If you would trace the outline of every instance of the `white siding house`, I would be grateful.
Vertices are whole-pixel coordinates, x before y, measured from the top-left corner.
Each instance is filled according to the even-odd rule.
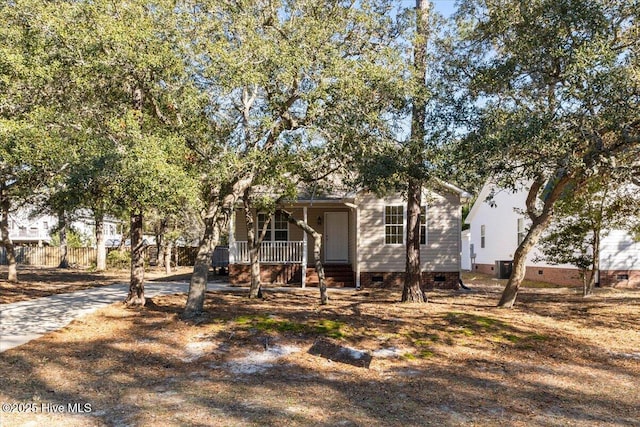
[[[32,209],[26,208],[22,208],[9,214],[9,235],[13,243],[17,245],[49,245],[51,242],[51,233],[57,226],[58,222],[58,218],[52,215],[40,214],[34,214]],[[90,245],[95,245],[95,223],[89,212],[84,212],[79,215],[71,222],[70,226],[79,233],[87,238]],[[121,237],[121,226],[120,221],[109,217],[104,220],[104,236],[106,241],[113,240],[119,240]]]
[[[530,222],[524,212],[527,193],[525,188],[515,192],[498,188],[488,182],[483,188],[464,222],[470,225],[470,237],[469,241],[472,265],[472,270],[498,276],[502,273],[499,261],[512,261],[514,253],[524,235]],[[640,242],[635,241],[627,232],[620,230],[612,230],[601,240],[601,264],[600,281],[602,285],[631,286],[640,286]],[[538,250],[534,249],[527,258],[527,271],[526,278],[541,281],[565,285],[577,285],[581,283],[577,269],[569,264],[553,265],[534,260],[540,255]],[[493,196],[490,201],[488,198],[493,192]]]

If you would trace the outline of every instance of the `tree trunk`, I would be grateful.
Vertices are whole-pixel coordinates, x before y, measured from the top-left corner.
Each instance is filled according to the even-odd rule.
[[[583,291],[583,298],[591,295],[595,286],[596,280],[599,274],[600,260],[600,230],[594,230],[594,233],[592,243],[592,268],[590,274],[589,280],[586,286]]]
[[[58,225],[59,229],[60,245],[61,259],[58,268],[69,268],[68,255],[67,225],[66,216],[65,212],[61,212],[58,217],[59,224]]]
[[[251,280],[249,294],[249,299],[262,298],[261,285],[261,276],[260,278],[261,266],[259,256],[260,242],[259,236],[256,236],[255,229],[255,224],[251,208],[249,189],[246,189],[243,198],[243,204],[245,220],[247,228],[247,242],[250,259],[250,266]]]
[[[528,254],[538,241],[542,233],[550,223],[553,216],[553,208],[555,203],[562,194],[569,183],[572,182],[572,178],[560,170],[556,175],[555,182],[548,192],[545,191],[542,210],[538,215],[536,207],[536,202],[539,193],[546,181],[539,177],[532,185],[527,196],[526,203],[527,213],[532,220],[532,224],[523,240],[516,250],[514,256],[512,273],[502,294],[498,307],[507,308],[512,308],[516,300],[518,291],[526,272],[526,259]]]
[[[420,230],[421,192],[422,187],[420,181],[410,177],[409,181],[407,206],[406,261],[405,279],[401,302],[427,302],[421,287],[422,282],[421,277],[420,246]]]
[[[287,217],[288,222],[297,226],[314,239],[314,247],[313,251],[316,271],[319,279],[320,301],[321,305],[326,305],[329,301],[326,284],[324,268],[321,260],[322,246],[322,234],[317,232],[303,220],[299,220],[293,217],[291,212],[285,210],[281,210]]]
[[[208,275],[213,252],[219,241],[220,231],[227,227],[236,202],[250,185],[253,181],[254,176],[249,173],[244,176],[235,180],[224,192],[224,197],[220,198],[212,192],[210,196],[208,211],[204,219],[205,228],[203,237],[200,242],[190,283],[188,298],[182,318],[193,318],[203,311]]]
[[[144,306],[146,302],[144,294],[144,255],[145,245],[143,239],[143,215],[140,211],[136,213],[132,213],[130,222],[131,226],[131,269],[129,294],[125,302],[129,306]]]
[[[216,222],[216,214],[208,216],[204,219],[205,227],[204,235],[199,246],[194,266],[194,270],[191,277],[188,298],[182,317],[186,319],[192,318],[200,314],[204,308],[204,302],[209,270],[213,251],[219,240],[219,228]]]
[[[96,251],[96,271],[102,271],[106,270],[106,251],[104,235],[104,215],[100,214],[95,214],[94,218],[95,222]]]
[[[173,249],[173,241],[166,239],[163,245],[164,246],[163,255],[163,264],[165,269],[165,273],[168,275],[171,274],[171,256]]]
[[[165,263],[165,258],[164,253],[166,249],[166,233],[168,226],[168,219],[164,217],[160,222],[159,228],[156,233],[156,241],[157,259],[157,263],[159,267],[163,267]]]
[[[499,307],[512,308],[516,300],[518,291],[526,273],[526,259],[529,252],[535,245],[542,233],[548,224],[548,220],[541,218],[532,224],[525,238],[516,250],[514,256],[512,273],[503,292],[500,300],[498,304]]]
[[[5,188],[0,188],[0,208],[1,212],[0,221],[0,231],[2,239],[2,246],[5,248],[8,266],[8,283],[18,283],[17,264],[14,246],[9,234],[9,218],[10,202],[6,194]]]
[[[270,224],[270,218],[264,222],[262,229],[256,233],[254,216],[252,211],[249,188],[247,188],[243,196],[243,203],[245,220],[247,228],[247,242],[250,259],[250,265],[251,281],[249,294],[249,298],[262,298],[261,277],[260,248]]]
[[[420,237],[420,210],[422,187],[422,170],[424,162],[423,147],[424,143],[426,119],[426,101],[423,91],[419,90],[412,100],[412,111],[411,134],[409,150],[412,165],[409,172],[407,208],[406,253],[406,260],[405,279],[401,302],[426,302],[421,286]],[[416,36],[414,42],[414,60],[413,67],[415,84],[421,89],[425,87],[427,51],[429,10],[429,0],[416,0]]]

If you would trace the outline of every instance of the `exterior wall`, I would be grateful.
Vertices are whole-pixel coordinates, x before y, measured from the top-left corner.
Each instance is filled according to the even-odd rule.
[[[605,287],[628,288],[640,288],[640,270],[605,270],[600,272],[600,280],[601,286]]]
[[[533,265],[528,265],[526,268],[525,279],[535,281],[567,286],[582,286],[582,280],[577,269],[573,268],[563,268]],[[497,276],[497,272],[495,268],[495,264],[474,264],[472,271],[493,276]]]
[[[360,272],[360,284],[361,288],[402,288],[404,283],[405,272]],[[459,289],[459,271],[453,272],[422,272],[423,290],[432,289]]]
[[[524,218],[525,229],[529,227],[530,222],[524,213],[527,192],[523,190],[515,193],[509,190],[496,190],[491,205],[486,199],[490,193],[492,185],[485,185],[466,220],[470,225],[470,243],[473,247],[472,262],[478,264],[494,265],[495,261],[506,260],[512,260],[518,244],[518,219]],[[527,255],[527,265],[539,266],[553,268],[574,268],[569,264],[553,265],[535,259],[541,255],[535,248]],[[485,244],[483,249],[481,242],[481,228],[484,224],[485,228]]]
[[[640,271],[640,241],[635,241],[629,233],[621,230],[611,230],[601,241],[600,265],[601,270],[623,271],[632,270]]]
[[[460,268],[460,237],[461,215],[460,203],[458,194],[448,193],[444,195],[433,193],[424,193],[423,202],[427,207],[427,244],[421,246],[421,254],[422,270],[429,272],[458,272]],[[385,244],[384,215],[384,209],[386,205],[404,205],[406,218],[406,202],[400,195],[386,197],[380,199],[373,195],[364,193],[358,196],[357,203],[360,207],[359,244],[360,272],[405,272],[405,244]]]
[[[473,266],[472,271],[480,273],[494,276],[496,275],[496,271],[495,270],[494,265],[486,264],[473,264]]]

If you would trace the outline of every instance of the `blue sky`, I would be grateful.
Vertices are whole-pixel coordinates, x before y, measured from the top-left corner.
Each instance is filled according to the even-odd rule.
[[[429,0],[435,10],[442,14],[445,18],[449,16],[455,11],[455,0]],[[415,7],[415,0],[400,0],[399,3],[404,7]]]

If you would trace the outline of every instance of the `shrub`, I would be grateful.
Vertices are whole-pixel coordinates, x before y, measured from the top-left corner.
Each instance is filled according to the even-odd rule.
[[[110,268],[124,269],[130,266],[131,260],[131,256],[130,251],[113,250],[108,253],[107,258],[107,266]]]

